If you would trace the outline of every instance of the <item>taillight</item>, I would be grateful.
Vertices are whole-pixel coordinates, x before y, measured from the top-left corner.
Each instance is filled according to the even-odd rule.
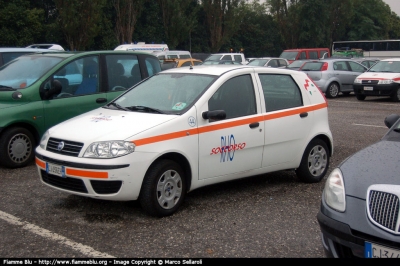
[[[326,62],[324,62],[322,66],[321,71],[325,71],[328,70],[328,63]]]

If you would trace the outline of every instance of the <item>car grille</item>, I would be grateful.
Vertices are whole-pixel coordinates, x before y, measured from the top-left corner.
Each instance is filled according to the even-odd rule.
[[[84,193],[88,193],[87,189],[83,181],[83,180],[78,179],[69,177],[64,178],[57,176],[49,174],[45,171],[41,169],[41,175],[43,182],[44,182],[55,187],[61,188],[66,190]]]
[[[396,195],[391,193],[373,190],[370,190],[369,194],[368,211],[370,219],[382,226],[385,230],[396,234],[400,234],[400,225],[398,225],[399,209],[399,197]]]
[[[54,138],[50,138],[48,141],[47,145],[46,150],[50,151],[54,153],[65,155],[69,156],[78,157],[79,154],[83,146],[83,143],[76,142],[63,140]]]
[[[378,84],[379,81],[377,80],[362,80],[362,84],[365,85],[369,85]]]
[[[122,185],[122,181],[102,181],[92,180],[90,181],[93,189],[97,194],[110,194],[117,193],[120,189]]]

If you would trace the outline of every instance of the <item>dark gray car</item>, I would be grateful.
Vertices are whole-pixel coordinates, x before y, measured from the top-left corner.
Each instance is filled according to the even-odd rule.
[[[348,158],[332,171],[326,181],[322,196],[322,200],[317,218],[322,232],[322,241],[326,256],[343,258],[364,257],[400,258],[400,213],[399,209],[400,203],[400,163],[399,159],[400,149],[400,116],[396,114],[385,117],[385,124],[390,130],[383,136],[381,140],[361,150]]]
[[[347,95],[353,92],[353,85],[355,78],[367,70],[368,68],[363,65],[356,62],[354,60],[342,58],[329,58],[327,59],[310,61],[301,66],[299,70],[307,73],[308,75],[321,90],[325,94],[327,98],[334,98],[338,96],[340,92],[345,95]]]

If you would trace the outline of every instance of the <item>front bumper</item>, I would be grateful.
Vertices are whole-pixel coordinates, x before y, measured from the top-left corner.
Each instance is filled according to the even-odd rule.
[[[88,197],[107,200],[124,201],[136,200],[138,199],[143,179],[148,168],[148,163],[154,159],[155,154],[151,153],[142,153],[134,152],[128,155],[112,159],[94,159],[66,156],[49,152],[38,147],[36,150],[36,157],[35,159],[39,176],[43,184],[62,191],[72,194]],[[64,167],[64,177],[51,174],[46,171],[48,163]]]
[[[320,212],[316,215],[321,231],[322,243],[326,257],[340,258],[362,258],[366,257],[365,252],[365,241],[374,243],[394,249],[400,250],[400,237],[389,233],[379,228],[370,222],[367,216],[365,201],[360,199],[346,196],[346,211],[342,213],[337,212],[326,205],[326,203],[322,200]]]
[[[399,88],[399,84],[397,83],[394,83],[390,84],[371,84],[373,85],[365,84],[354,84],[353,87],[354,93],[359,95],[374,96],[390,96],[395,93],[396,93],[398,88]],[[366,90],[365,87],[369,88],[373,88],[372,89]]]

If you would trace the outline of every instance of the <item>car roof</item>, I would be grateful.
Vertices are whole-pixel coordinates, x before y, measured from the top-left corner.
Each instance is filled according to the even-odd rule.
[[[40,57],[38,56],[55,57],[53,56],[66,58],[74,56],[79,56],[103,54],[140,54],[150,56],[157,58],[157,57],[149,53],[144,52],[140,51],[131,51],[113,50],[93,51],[74,52],[62,51],[51,50],[47,49],[42,49],[45,51],[42,53],[38,53],[26,55],[21,55],[24,56],[33,56]]]
[[[0,48],[0,52],[27,52],[25,51],[32,52],[57,52],[60,50],[53,50],[37,48],[28,48],[10,47],[3,47],[5,48]],[[61,50],[60,52],[62,52]]]
[[[382,59],[379,61],[400,61],[400,58],[388,58],[386,59]]]

